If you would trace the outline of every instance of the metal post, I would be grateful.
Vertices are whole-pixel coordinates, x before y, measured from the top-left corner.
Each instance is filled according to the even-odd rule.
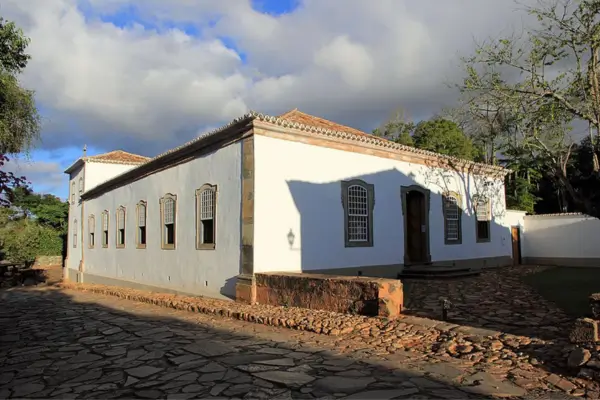
[[[444,298],[440,298],[440,303],[442,311],[442,319],[443,321],[447,321],[448,315],[448,311],[452,306],[452,304],[448,299]]]

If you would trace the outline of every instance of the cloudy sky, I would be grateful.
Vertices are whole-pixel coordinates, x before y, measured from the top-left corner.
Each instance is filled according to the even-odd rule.
[[[17,23],[32,40],[29,49],[32,59],[22,79],[24,86],[34,90],[44,121],[42,142],[28,160],[21,157],[11,168],[27,175],[36,190],[65,196],[68,190],[63,170],[81,155],[83,145],[87,143],[89,155],[117,149],[152,156],[188,140],[207,130],[221,125],[251,109],[273,115],[295,108],[370,132],[397,107],[404,107],[413,119],[424,119],[453,102],[457,95],[445,85],[462,77],[458,57],[472,52],[474,38],[482,39],[521,28],[524,15],[512,0],[132,0],[0,0],[0,15]]]

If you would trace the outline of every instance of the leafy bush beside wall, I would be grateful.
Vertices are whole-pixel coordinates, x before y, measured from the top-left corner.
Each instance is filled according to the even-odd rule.
[[[34,261],[37,256],[52,256],[61,255],[63,246],[61,233],[54,229],[40,225],[32,221],[25,219],[13,221],[0,230],[0,240],[4,259],[14,262],[25,262]]]

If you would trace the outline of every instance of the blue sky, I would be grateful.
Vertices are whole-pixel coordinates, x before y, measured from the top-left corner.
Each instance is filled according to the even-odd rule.
[[[494,0],[422,0],[418,1],[386,0],[371,2],[357,0],[129,0],[2,0],[2,16],[17,23],[31,39],[29,50],[32,57],[22,78],[24,86],[35,91],[37,104],[44,119],[42,142],[29,156],[8,167],[29,177],[35,190],[65,197],[68,189],[63,171],[79,157],[85,143],[90,155],[119,149],[151,157],[185,142],[208,130],[221,126],[251,109],[276,116],[294,108],[369,132],[401,107],[412,120],[425,119],[456,101],[457,96],[445,83],[461,78],[462,72],[457,67],[458,54],[467,54],[473,50],[472,39],[488,37],[523,19],[513,3]]]

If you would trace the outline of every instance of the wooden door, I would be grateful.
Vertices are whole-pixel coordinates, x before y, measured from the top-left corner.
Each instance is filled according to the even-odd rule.
[[[520,235],[520,228],[517,226],[512,226],[511,228],[512,244],[512,249],[513,265],[520,265],[521,263],[521,258]]]
[[[412,263],[421,263],[426,262],[426,251],[425,234],[424,230],[425,224],[424,195],[417,191],[411,191],[406,195],[407,233],[406,231],[408,248],[406,250],[408,254],[409,261]]]

